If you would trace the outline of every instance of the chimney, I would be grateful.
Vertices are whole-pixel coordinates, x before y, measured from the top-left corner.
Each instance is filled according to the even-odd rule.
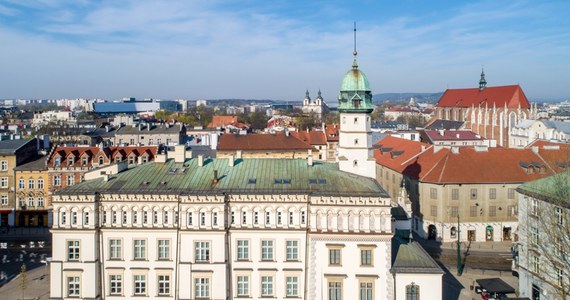
[[[229,166],[232,167],[235,165],[235,158],[233,154],[232,153],[229,157]]]
[[[439,132],[440,135],[443,136],[444,136],[445,130],[444,129],[440,129]]]
[[[186,158],[185,156],[186,152],[185,149],[185,145],[176,145],[174,151],[174,158],[175,162],[179,163],[183,163],[184,162]]]
[[[459,152],[459,147],[451,147],[451,152],[454,154],[459,154],[460,150]]]
[[[242,150],[237,150],[236,153],[236,159],[242,159]]]
[[[147,131],[151,131],[151,125],[150,122],[147,126]]]
[[[139,123],[138,126],[138,130],[141,131],[142,131],[142,123]]]
[[[460,138],[460,134],[456,134],[456,138],[459,139]]]
[[[198,166],[201,167],[204,165],[204,155],[198,155]]]
[[[421,152],[422,152],[426,150],[426,146],[425,145],[421,145]]]
[[[539,152],[539,147],[537,146],[532,146],[531,149],[533,152],[538,154]]]
[[[312,155],[309,155],[307,158],[307,164],[309,167],[313,166],[313,159]]]
[[[213,183],[215,184],[219,182],[218,176],[218,172],[217,170],[213,170]]]

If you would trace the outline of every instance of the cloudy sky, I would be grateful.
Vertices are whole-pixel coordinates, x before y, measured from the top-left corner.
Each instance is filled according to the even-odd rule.
[[[267,1],[263,0],[219,1],[181,1],[127,0],[115,1],[1,0],[0,5],[0,98],[103,98],[114,99],[126,97],[172,99],[176,98],[197,99],[239,98],[301,100],[307,88],[314,97],[320,87],[326,100],[334,103],[344,74],[352,65],[353,21],[358,23],[358,60],[360,67],[367,75],[374,93],[395,92],[438,92],[450,88],[476,87],[483,65],[489,86],[520,84],[530,99],[553,98],[570,98],[570,1],[378,1],[374,0],[352,1]]]

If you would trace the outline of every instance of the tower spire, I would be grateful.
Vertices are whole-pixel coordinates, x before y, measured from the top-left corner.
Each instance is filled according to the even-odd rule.
[[[480,76],[479,87],[480,91],[484,90],[486,87],[487,81],[486,83],[484,69],[482,66],[482,71]]]
[[[355,69],[359,67],[358,66],[356,59],[357,55],[356,31],[356,22],[354,22],[354,48],[353,53],[354,59],[352,67]]]

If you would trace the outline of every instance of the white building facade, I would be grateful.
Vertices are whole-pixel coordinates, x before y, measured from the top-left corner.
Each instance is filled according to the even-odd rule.
[[[334,165],[325,163],[312,166],[304,160],[244,160],[233,166],[225,158],[206,163],[196,158],[182,162],[168,161],[147,164],[107,178],[95,179],[72,187],[54,197],[53,249],[62,249],[54,252],[51,264],[51,299],[79,298],[84,299],[171,299],[286,298],[319,299],[339,296],[343,299],[357,298],[363,292],[373,299],[393,299],[393,286],[390,271],[392,234],[389,196],[374,180],[335,171]],[[214,166],[220,176],[213,188],[211,176]],[[283,170],[304,175],[289,180]],[[257,177],[263,172],[270,172],[266,178]],[[244,192],[241,185],[252,186]],[[267,164],[262,168],[253,168],[260,164]],[[206,181],[196,180],[206,176]]]

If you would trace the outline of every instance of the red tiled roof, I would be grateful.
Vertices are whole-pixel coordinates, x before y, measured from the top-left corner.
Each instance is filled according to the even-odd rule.
[[[387,136],[376,144],[380,147],[373,152],[377,163],[393,170],[424,182],[443,183],[521,183],[552,175],[554,171],[558,172],[561,168],[556,169],[553,165],[564,157],[568,158],[564,151],[540,150],[538,154],[529,149],[489,148],[485,151],[477,151],[471,147],[464,147],[455,152],[447,148],[439,148],[418,142]],[[542,170],[534,169],[532,173],[527,173],[526,165],[542,166]],[[422,152],[422,145],[426,150]]]
[[[255,134],[243,135],[225,134],[220,136],[218,148],[219,151],[234,151],[238,150],[253,151],[298,151],[315,150],[312,146],[291,135],[288,136],[283,133],[274,134]]]
[[[332,142],[338,142],[339,140],[339,126],[335,124],[329,124],[325,126],[326,137],[327,141]]]
[[[207,128],[211,128],[224,127],[233,123],[238,123],[238,121],[237,116],[223,116],[215,115],[212,120],[213,121],[208,124]]]
[[[481,140],[482,138],[475,133],[471,131],[467,130],[445,130],[441,131],[435,130],[425,130],[425,132],[432,141],[455,140]],[[443,135],[440,134],[443,133]]]
[[[292,135],[301,140],[311,145],[326,145],[326,141],[325,134],[323,131],[311,131],[309,132],[303,131],[299,132],[291,132],[291,136]]]
[[[499,108],[505,106],[505,104],[510,108],[516,108],[520,105],[521,108],[530,108],[530,105],[524,93],[519,85],[513,85],[507,86],[488,87],[482,90],[478,88],[458,89],[447,89],[440,99],[437,105],[439,107],[468,107],[475,106],[475,107],[488,105],[488,107],[493,107],[494,105]]]
[[[81,166],[82,164],[81,158],[87,156],[89,164],[91,162],[93,157],[102,153],[107,161],[111,157],[115,157],[115,154],[120,153],[124,158],[127,153],[148,152],[152,156],[156,155],[158,148],[157,146],[129,146],[109,147],[105,147],[102,149],[98,147],[70,146],[57,146],[53,151],[47,161],[48,166],[55,166],[54,156],[59,155],[61,158],[60,166],[68,166],[67,158],[71,156],[75,157],[73,166]]]
[[[561,172],[568,169],[570,166],[570,144],[558,143],[554,143],[542,140],[537,140],[532,143],[525,148],[538,150],[538,153],[555,172]]]

